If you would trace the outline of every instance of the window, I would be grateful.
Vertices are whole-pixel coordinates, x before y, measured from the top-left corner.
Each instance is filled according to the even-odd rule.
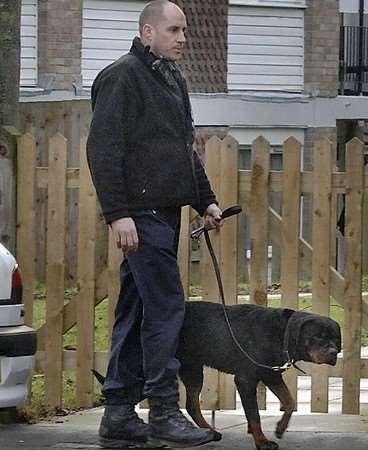
[[[138,20],[140,13],[147,2],[143,1],[117,0],[84,0],[83,9],[82,63],[82,67],[83,85],[87,87],[91,86],[94,79],[99,71],[118,58],[129,51],[132,40],[138,33]]]
[[[304,84],[304,1],[289,1],[231,0],[229,9],[228,26],[228,87],[230,92],[235,92],[247,90],[270,91],[301,92]]]
[[[37,33],[38,27],[37,0],[22,0],[21,5],[21,29],[20,33],[21,43],[20,83],[20,87],[37,86]]]
[[[270,170],[275,170],[279,171],[282,170],[282,163],[283,147],[280,145],[271,145],[270,162]],[[251,146],[247,146],[241,145],[239,153],[239,168],[243,170],[251,170]]]

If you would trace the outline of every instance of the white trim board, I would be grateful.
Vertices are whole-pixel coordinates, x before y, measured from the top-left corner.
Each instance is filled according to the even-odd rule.
[[[305,128],[300,129],[296,128],[291,129],[289,128],[263,128],[261,127],[257,128],[229,127],[229,134],[235,138],[240,145],[251,145],[255,139],[261,136],[268,140],[271,145],[281,146],[290,136],[294,136],[302,145],[304,142]]]
[[[359,11],[359,0],[340,0],[340,13],[358,13]],[[368,11],[368,0],[364,0],[364,12],[367,13]]]
[[[229,0],[229,6],[249,6],[270,7],[274,7],[297,8],[306,8],[306,0]]]
[[[310,98],[302,96],[293,98],[282,97],[274,98],[260,98],[249,96],[239,96],[224,94],[191,94],[191,100],[193,109],[195,124],[199,126],[226,126],[256,128],[304,128],[335,127],[337,119],[368,119],[368,97],[355,97],[339,96],[335,98]]]

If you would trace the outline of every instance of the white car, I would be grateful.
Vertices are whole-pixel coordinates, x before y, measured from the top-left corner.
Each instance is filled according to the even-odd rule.
[[[21,407],[24,403],[27,397],[27,385],[33,369],[37,344],[37,339],[36,330],[24,325],[24,306],[22,303],[22,283],[18,265],[13,255],[0,243],[0,410],[4,408],[14,408]]]

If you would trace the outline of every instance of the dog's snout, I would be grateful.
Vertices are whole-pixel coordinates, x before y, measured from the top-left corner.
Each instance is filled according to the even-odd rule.
[[[335,365],[337,361],[338,349],[334,347],[330,347],[328,350],[326,357],[327,357],[327,364],[334,365]]]

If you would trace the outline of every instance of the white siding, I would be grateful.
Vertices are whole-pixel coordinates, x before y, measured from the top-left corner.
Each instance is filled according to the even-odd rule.
[[[100,70],[118,58],[123,54],[129,51],[132,40],[138,33],[138,19],[140,13],[147,2],[142,0],[138,1],[126,0],[84,0],[83,13],[82,58],[82,73],[84,86],[91,86],[94,79]]]
[[[299,92],[303,90],[304,76],[304,9],[288,8],[240,6],[230,6],[228,22],[228,88],[230,92],[246,90],[279,91]]]
[[[21,52],[20,75],[20,86],[33,86],[37,85],[37,22],[38,18],[37,13],[37,0],[22,0],[21,5],[21,30],[20,34],[21,40]]]

